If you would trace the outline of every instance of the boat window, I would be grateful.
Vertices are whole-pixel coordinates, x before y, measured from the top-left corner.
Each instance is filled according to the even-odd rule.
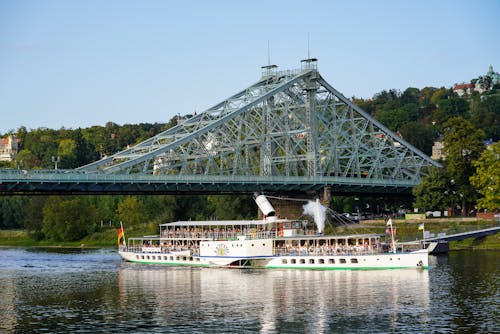
[[[310,259],[309,262],[310,264],[314,264],[315,262],[315,260],[314,259]]]
[[[173,256],[170,256],[170,260],[174,260]]]
[[[335,260],[333,259],[329,259],[329,264],[334,264],[335,262]]]
[[[346,262],[346,259],[342,259],[344,258],[340,259],[340,263],[343,264],[347,263]]]
[[[303,264],[305,264],[305,259],[300,259],[300,263]]]
[[[350,261],[352,263],[358,263],[358,259],[356,258],[351,258]]]
[[[167,260],[167,256],[164,256],[164,260]]]
[[[179,261],[180,259],[180,257],[178,256],[176,256],[176,260]]]
[[[141,255],[141,259],[144,259],[144,257],[145,256]]]
[[[319,259],[319,263],[322,264],[326,263],[325,262],[324,259]]]
[[[150,257],[149,255],[145,257],[147,258],[145,259],[148,259],[149,261]]]
[[[265,246],[265,243],[261,244],[264,246]]]
[[[152,259],[155,260],[157,258],[154,256],[152,256]]]
[[[291,259],[291,263],[294,264],[296,264],[296,259]]]
[[[282,259],[282,264],[287,264],[287,259]]]
[[[136,259],[139,259],[139,255],[136,255]]]

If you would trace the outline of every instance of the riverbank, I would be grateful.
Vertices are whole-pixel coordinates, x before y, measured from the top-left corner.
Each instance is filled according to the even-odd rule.
[[[418,230],[418,225],[424,221],[425,226],[425,230],[436,235],[440,233],[446,233],[447,235],[482,229],[498,226],[499,222],[488,220],[466,219],[430,219],[422,221],[393,220],[393,225],[396,230],[396,239],[399,241],[410,241],[422,239],[422,231]],[[56,247],[89,248],[117,247],[117,229],[107,229],[95,233],[79,241],[66,242],[47,240],[36,240],[30,237],[26,230],[0,230],[0,246],[35,247]],[[461,241],[450,242],[450,250],[500,250],[500,232],[480,239],[468,239]],[[386,226],[384,220],[367,220],[357,224],[334,228],[334,234],[374,233],[385,234]],[[126,236],[140,236],[152,233],[151,231],[143,230],[138,230],[130,231],[126,230]]]
[[[101,232],[97,232],[79,241],[67,242],[47,240],[36,240],[30,237],[26,230],[0,230],[0,246],[31,247],[50,247],[73,248],[93,248],[116,247],[117,241],[117,234],[116,230],[110,230]]]

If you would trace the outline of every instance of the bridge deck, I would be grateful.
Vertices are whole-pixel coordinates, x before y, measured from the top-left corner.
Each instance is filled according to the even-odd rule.
[[[378,193],[382,194],[391,193],[411,193],[411,188],[415,185],[410,181],[354,178],[344,177],[320,176],[309,177],[257,176],[170,175],[84,173],[67,170],[40,170],[36,171],[0,170],[0,195],[15,194],[135,194],[224,193],[252,193],[256,191],[262,191],[286,193],[300,193],[319,190],[329,185],[334,193]]]

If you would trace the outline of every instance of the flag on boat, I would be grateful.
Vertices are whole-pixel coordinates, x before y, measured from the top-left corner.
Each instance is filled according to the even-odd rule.
[[[418,226],[418,230],[424,230],[424,223],[420,223]]]
[[[392,226],[392,220],[390,217],[386,224],[386,226],[389,226],[387,227]]]
[[[124,239],[124,233],[122,224],[120,221],[120,227],[118,231],[118,245],[120,245],[120,242],[123,237]]]

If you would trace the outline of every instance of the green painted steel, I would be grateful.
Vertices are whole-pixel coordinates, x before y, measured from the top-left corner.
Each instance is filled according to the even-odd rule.
[[[302,267],[296,266],[298,267],[284,266],[266,266],[265,269],[279,269],[302,270],[357,270],[385,270],[408,269],[414,269],[419,270],[417,269],[426,270],[430,268],[427,266],[418,267],[412,266],[403,266],[381,267],[336,267],[332,266],[318,267],[308,266]]]
[[[254,84],[202,113],[181,121],[178,125],[128,149],[72,171],[0,171],[0,193],[164,193],[251,192],[256,191],[299,192],[316,191],[328,185],[335,193],[407,193],[426,175],[428,167],[440,165],[389,130],[346,98],[325,81],[317,70],[315,59],[303,60],[301,70],[277,71],[275,66],[266,66],[262,77]]]

